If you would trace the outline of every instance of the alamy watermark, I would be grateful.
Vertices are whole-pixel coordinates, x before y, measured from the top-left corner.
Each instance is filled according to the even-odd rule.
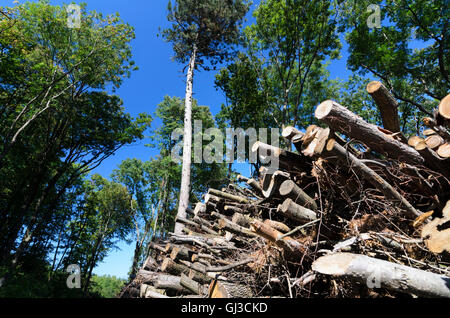
[[[246,162],[247,159],[249,163],[257,163],[259,153],[259,159],[263,164],[268,165],[268,169],[274,171],[278,169],[279,163],[278,156],[274,153],[279,147],[280,132],[278,128],[259,128],[258,130],[254,128],[248,128],[245,130],[242,128],[226,128],[224,132],[217,128],[208,128],[203,132],[202,121],[195,119],[193,129],[193,143],[194,163],[234,163],[236,158],[238,162]],[[182,151],[184,143],[183,137],[184,137],[183,129],[180,128],[173,131],[171,135],[171,141],[177,141],[171,152],[172,160],[177,163],[182,162]],[[256,152],[251,151],[252,146],[258,141],[268,146],[258,148]],[[249,156],[246,158],[246,149],[248,139]],[[210,143],[203,147],[205,141]],[[268,142],[269,131],[270,133],[270,142]]]
[[[367,19],[367,26],[371,29],[377,28],[381,28],[381,10],[379,5],[374,4],[370,4],[367,8],[367,12],[373,12]]]
[[[68,14],[67,23],[67,27],[73,29],[80,29],[81,27],[81,8],[79,5],[73,4],[69,4],[66,10]]]
[[[80,289],[81,287],[81,270],[79,265],[75,264],[72,264],[67,267],[66,271],[70,274],[66,280],[66,284],[69,289],[73,289],[75,288]]]

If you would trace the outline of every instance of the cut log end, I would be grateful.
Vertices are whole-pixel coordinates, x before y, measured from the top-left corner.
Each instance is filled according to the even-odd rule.
[[[210,298],[249,298],[253,297],[252,291],[249,286],[225,282],[217,282],[219,281],[210,283],[209,292]]]
[[[450,156],[450,145],[449,143],[445,143],[440,146],[439,147],[437,150],[437,154],[441,157],[445,158],[449,158]]]
[[[332,100],[327,100],[318,105],[315,111],[315,116],[317,119],[321,119],[325,117],[329,114],[332,109],[332,108],[334,101]]]
[[[443,117],[447,119],[450,119],[450,94],[449,94],[443,99],[442,99],[439,105],[439,114]]]
[[[372,81],[367,85],[366,90],[369,94],[372,94],[379,90],[382,86],[383,84],[381,82],[377,81]]]

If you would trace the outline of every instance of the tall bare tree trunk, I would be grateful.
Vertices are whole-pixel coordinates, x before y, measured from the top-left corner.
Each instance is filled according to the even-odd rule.
[[[178,207],[177,217],[186,218],[186,209],[188,206],[189,200],[191,167],[192,123],[192,104],[193,82],[195,64],[197,49],[196,45],[194,45],[190,60],[187,76],[185,103],[184,135],[183,157],[182,172],[182,176],[180,190],[179,206]],[[174,232],[176,234],[182,234],[183,223],[176,222]]]

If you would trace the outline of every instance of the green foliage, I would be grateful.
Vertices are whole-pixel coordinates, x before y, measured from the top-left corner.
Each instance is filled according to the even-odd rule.
[[[162,125],[160,129],[155,130],[153,138],[155,145],[158,146],[163,154],[169,155],[176,144],[180,140],[171,140],[172,132],[177,130],[181,131],[184,126],[183,116],[184,110],[184,100],[177,97],[173,97],[165,96],[163,101],[158,106],[156,112],[157,116],[162,120]],[[202,193],[206,192],[209,187],[218,187],[224,184],[226,180],[226,166],[221,163],[205,163],[203,159],[201,163],[192,163],[192,183],[191,192],[194,197],[193,203],[197,202],[196,198]],[[202,132],[196,132],[204,134],[206,129],[216,127],[214,119],[207,106],[198,106],[197,102],[194,98],[192,108],[192,112],[193,126],[195,121],[201,121],[202,125]],[[202,147],[203,151],[209,143],[208,141],[203,141]],[[181,174],[181,166],[176,166],[180,176]],[[195,154],[193,150],[192,160]]]
[[[228,105],[224,106],[218,117],[221,123],[227,122],[235,127],[280,127],[290,125],[305,127],[312,122],[314,108],[324,96],[329,95],[333,84],[327,79],[329,75],[324,62],[328,59],[337,59],[341,45],[336,33],[336,23],[334,23],[333,11],[328,1],[298,1],[290,0],[286,1],[266,0],[261,2],[253,14],[257,21],[245,29],[245,42],[246,52],[239,55],[233,63],[222,69],[216,77],[216,86],[224,92],[227,98]]]
[[[92,283],[91,292],[95,294],[99,295],[104,298],[115,298],[119,293],[121,289],[125,284],[125,280],[118,278],[115,276],[106,275],[100,276],[94,275],[92,279]]]
[[[204,61],[209,60],[212,66],[229,58],[232,53],[228,50],[229,46],[238,44],[240,33],[240,28],[244,17],[248,10],[249,5],[244,0],[177,0],[173,6],[170,0],[168,6],[168,20],[172,23],[171,28],[163,30],[162,34],[165,39],[173,44],[174,55],[175,60],[183,64],[188,61],[195,46],[197,53],[197,61],[196,65],[208,69]]]
[[[118,88],[135,67],[132,60],[130,42],[134,37],[133,28],[120,20],[118,15],[105,16],[96,12],[87,12],[82,4],[81,29],[68,29],[66,6],[53,6],[47,1],[38,1],[0,9],[8,15],[0,18],[0,212],[0,265],[8,272],[6,284],[12,284],[22,276],[27,279],[40,281],[45,275],[49,286],[58,281],[58,274],[69,264],[81,264],[85,284],[83,293],[88,294],[89,279],[93,268],[115,247],[118,240],[126,239],[133,225],[131,221],[134,211],[130,193],[121,185],[94,175],[90,181],[85,180],[86,175],[121,147],[144,137],[144,131],[150,126],[152,118],[145,113],[133,118],[123,110],[121,97],[104,92],[106,88]],[[48,275],[34,274],[29,270],[35,262],[47,268]],[[50,295],[53,291],[49,289],[46,293]]]
[[[428,113],[437,105],[438,101],[448,94],[449,86],[449,79],[448,70],[450,51],[450,45],[448,39],[448,22],[450,15],[446,1],[418,0],[413,1],[401,0],[397,1],[390,0],[386,1],[355,1],[341,3],[341,9],[343,18],[341,22],[341,30],[347,30],[346,38],[349,44],[349,53],[348,66],[353,71],[359,71],[362,75],[370,74],[383,82],[393,93],[395,97],[401,101],[400,106],[402,124],[404,132],[413,132],[418,118]],[[380,4],[381,22],[381,28],[370,29],[366,22],[371,12],[367,10],[367,6],[373,3]]]

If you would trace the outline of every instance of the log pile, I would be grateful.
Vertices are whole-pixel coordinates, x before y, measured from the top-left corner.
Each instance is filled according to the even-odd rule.
[[[192,211],[188,209],[189,219],[180,218],[176,221],[184,224],[183,234],[170,233],[166,240],[159,240],[150,244],[147,260],[135,279],[122,292],[121,297],[165,298],[175,297],[226,298],[245,297],[405,297],[450,297],[450,161],[448,153],[449,137],[449,95],[441,103],[435,117],[424,119],[428,127],[423,136],[407,138],[400,132],[396,101],[381,83],[373,82],[366,89],[380,109],[385,128],[370,124],[337,102],[328,100],[317,106],[315,116],[322,126],[312,125],[302,132],[293,127],[283,129],[282,136],[294,146],[296,151],[283,150],[257,141],[251,149],[264,156],[275,157],[279,160],[279,168],[276,172],[262,166],[256,179],[239,176],[236,182],[223,189],[210,189]]]

